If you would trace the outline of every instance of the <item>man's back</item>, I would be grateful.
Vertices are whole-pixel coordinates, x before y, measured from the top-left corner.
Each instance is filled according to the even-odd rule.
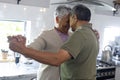
[[[35,39],[36,40],[27,47],[29,47],[33,48],[33,49],[45,51],[53,52],[57,52],[63,44],[64,42],[61,38],[57,32],[57,30],[53,29],[52,30],[48,30],[43,32],[39,37]],[[40,65],[37,75],[37,79],[40,80],[59,80],[60,76],[59,71],[59,67],[57,67],[49,65],[44,64],[40,64]]]
[[[55,29],[51,29],[53,30],[44,31],[37,39],[36,38],[34,42],[29,45],[29,47],[33,47],[31,48],[35,49],[44,51],[57,52],[58,49],[59,51],[59,49],[63,43],[56,31]],[[59,80],[59,67],[52,66],[44,64],[40,64],[40,65],[37,75],[37,79],[40,80]]]
[[[61,71],[62,79],[63,80],[81,80],[83,79],[88,80],[86,79],[90,80],[88,79],[93,80],[95,80],[96,74],[96,59],[98,52],[98,42],[96,37],[94,33],[91,29],[91,28],[87,26],[85,27],[85,26],[81,28],[83,29],[77,29],[71,37],[68,43],[65,44],[62,48],[68,51],[69,51],[69,52],[73,57],[74,58],[70,60],[65,62],[65,64],[64,62],[61,67],[62,73]]]

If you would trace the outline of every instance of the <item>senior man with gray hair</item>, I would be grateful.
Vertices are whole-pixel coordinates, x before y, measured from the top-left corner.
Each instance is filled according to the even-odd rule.
[[[48,51],[53,52],[57,52],[65,41],[67,40],[70,35],[70,33],[68,33],[69,27],[70,27],[69,24],[69,14],[71,9],[68,7],[61,5],[57,7],[55,11],[54,17],[55,21],[55,24],[54,29],[50,30],[47,30],[45,31],[39,36],[29,45],[27,46],[30,48],[37,50]],[[43,64],[41,64],[38,71],[37,76],[37,80],[59,80],[60,78],[59,67],[49,65]]]

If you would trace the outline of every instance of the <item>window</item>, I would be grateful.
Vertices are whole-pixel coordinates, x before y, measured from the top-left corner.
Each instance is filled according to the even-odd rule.
[[[116,45],[116,40],[119,36],[120,37],[120,28],[118,27],[113,27],[115,26],[111,27],[108,27],[104,29],[104,33],[103,42],[103,48],[108,45],[113,45],[111,46]],[[120,43],[120,42],[119,41],[119,43]],[[120,38],[119,38],[119,39],[120,39]]]
[[[9,48],[7,40],[7,36],[15,35],[20,34],[24,36],[28,37],[27,32],[28,31],[27,28],[28,30],[27,25],[31,26],[30,25],[30,22],[28,21],[29,22],[25,21],[9,20],[1,20],[0,23],[0,50],[3,50],[8,51],[9,55],[14,55],[11,53],[11,49],[10,51]]]

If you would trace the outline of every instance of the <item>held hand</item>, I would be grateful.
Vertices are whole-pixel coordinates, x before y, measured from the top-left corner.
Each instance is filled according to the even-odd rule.
[[[16,35],[18,36],[10,36],[6,37],[8,38],[9,46],[9,48],[15,52],[19,52],[19,54],[22,50],[23,49],[24,49],[26,42],[26,38],[25,37],[21,35]]]
[[[17,41],[17,38],[14,36],[7,36],[9,44],[11,42]]]
[[[18,41],[24,44],[25,46],[26,42],[26,37],[25,37],[21,35],[17,35],[16,37]]]
[[[93,29],[94,32],[98,40],[99,40],[100,36],[98,31],[95,29]]]
[[[7,37],[8,39],[9,44],[11,42],[17,41],[22,43],[25,44],[26,44],[26,38],[24,36],[20,35],[15,35],[17,36],[9,36]]]
[[[22,51],[26,46],[20,41],[12,41],[9,43],[9,47],[12,51],[16,52],[21,53]]]

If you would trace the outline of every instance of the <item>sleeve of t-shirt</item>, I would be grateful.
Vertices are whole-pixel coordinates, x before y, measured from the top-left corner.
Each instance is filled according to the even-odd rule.
[[[35,41],[31,42],[28,46],[27,44],[27,47],[32,48],[38,50],[43,50],[45,48],[46,44],[45,39],[44,40],[45,33],[43,32],[42,34],[35,39],[33,40]]]
[[[69,54],[74,58],[76,58],[79,54],[84,46],[84,38],[81,32],[79,31],[78,31],[74,32],[74,33],[69,39],[69,40],[60,48],[65,50],[68,51]]]

